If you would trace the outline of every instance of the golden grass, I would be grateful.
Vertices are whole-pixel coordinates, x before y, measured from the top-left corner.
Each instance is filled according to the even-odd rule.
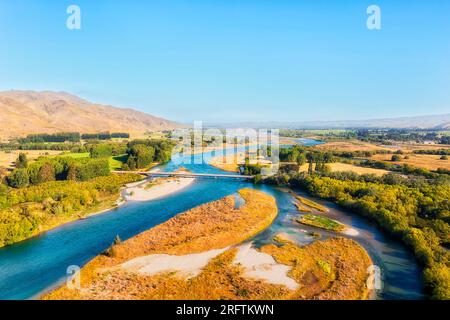
[[[384,161],[391,163],[400,164],[407,164],[415,167],[424,168],[430,170],[436,170],[440,168],[444,168],[445,169],[450,170],[450,160],[440,160],[441,155],[428,155],[414,154],[410,154],[398,155],[402,158],[401,161],[391,162],[392,154],[378,154],[368,158],[373,160]],[[406,155],[409,159],[403,159]]]
[[[431,150],[446,149],[450,148],[450,145],[438,145],[440,144],[432,145],[428,144],[406,143],[396,143],[393,145],[381,145],[373,143],[364,142],[357,140],[345,140],[343,141],[337,141],[329,142],[315,146],[315,148],[322,150],[347,151],[368,151],[385,150],[393,152],[397,150],[401,150],[405,152],[405,153],[414,151],[415,150]]]
[[[281,285],[270,284],[261,280],[245,278],[242,267],[233,263],[236,252],[233,248],[226,251],[212,259],[201,272],[198,276],[187,280],[170,272],[163,273],[150,276],[120,271],[109,271],[97,274],[81,291],[60,289],[44,297],[44,299],[103,299],[191,300],[243,300],[262,299],[266,300],[281,299],[367,299],[368,293],[366,285],[367,269],[372,263],[365,250],[351,239],[335,238],[323,241],[319,241],[304,247],[299,247],[286,239],[282,247],[271,245],[264,246],[261,251],[272,256],[280,263],[291,266],[290,276],[299,283],[299,289],[292,291]]]
[[[239,153],[235,155],[221,156],[217,156],[211,159],[210,163],[209,164],[219,169],[230,172],[238,172],[239,170],[239,165],[244,164],[245,162],[245,157],[243,153]]]
[[[293,202],[299,212],[312,212],[312,209],[306,206],[299,202],[295,201]]]
[[[350,164],[335,162],[337,163],[330,163],[326,165],[332,170],[330,171],[335,172],[350,171],[360,175],[365,174],[373,174],[377,176],[382,176],[382,175],[390,173],[390,171],[381,169],[370,168],[362,167]],[[300,171],[303,172],[307,172],[308,170],[308,164],[305,164],[300,167]],[[313,169],[315,167],[314,163],[313,165]]]
[[[29,161],[35,160],[36,159],[41,156],[45,156],[49,155],[51,156],[58,155],[62,153],[61,151],[45,150],[15,150],[8,153],[4,151],[0,151],[0,167],[4,167],[10,169],[14,167],[14,163],[18,157],[20,153],[24,153],[26,154]]]
[[[329,142],[315,146],[315,148],[322,150],[343,151],[350,151],[348,152],[357,151],[364,151],[387,150],[393,150],[390,148],[385,147],[387,146],[382,146],[357,140],[347,140],[343,141],[339,141]]]
[[[367,269],[372,263],[370,258],[365,250],[353,240],[342,238],[333,238],[323,241],[317,241],[309,245],[302,247],[289,243],[281,247],[270,245],[264,246],[261,251],[272,255],[277,262],[291,266],[293,270],[288,274],[297,281],[300,285],[298,289],[290,295],[290,299],[318,299],[322,300],[339,299],[366,299],[368,296],[368,291],[366,283],[367,277]]]

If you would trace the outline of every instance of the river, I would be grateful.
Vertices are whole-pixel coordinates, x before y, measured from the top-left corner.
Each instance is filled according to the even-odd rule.
[[[191,186],[167,197],[147,202],[130,202],[116,209],[67,224],[30,239],[0,249],[0,299],[32,299],[62,283],[67,277],[66,270],[71,265],[82,266],[111,245],[118,234],[124,240],[165,221],[177,214],[204,203],[215,200],[234,193],[242,187],[258,188],[276,197],[279,213],[277,218],[269,228],[251,239],[257,247],[270,242],[276,233],[284,232],[300,244],[306,244],[314,241],[309,232],[311,228],[298,225],[292,221],[298,214],[286,189],[262,185],[255,186],[245,181],[231,181],[224,179],[198,179]],[[340,209],[332,203],[314,199],[330,208],[330,217],[351,226],[360,233],[356,236],[351,237],[366,249],[374,262],[382,270],[383,287],[374,298],[381,299],[424,299],[422,286],[421,269],[414,257],[401,243],[387,236],[375,225],[366,219]],[[186,164],[183,158],[175,158],[160,169],[171,172],[181,166],[198,173],[217,173],[222,171],[206,164]],[[207,162],[212,155],[194,155],[197,160],[203,158]],[[334,234],[321,231],[323,239]],[[315,144],[315,141],[306,141],[307,144]]]

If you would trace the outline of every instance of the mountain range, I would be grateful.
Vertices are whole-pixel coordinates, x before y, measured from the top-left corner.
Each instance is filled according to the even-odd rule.
[[[6,139],[23,136],[27,134],[42,133],[73,132],[87,133],[112,132],[125,132],[135,135],[141,135],[148,131],[170,130],[181,126],[174,122],[131,109],[93,103],[66,92],[37,91],[21,91],[13,90],[0,92],[0,138]]]
[[[429,115],[409,117],[385,118],[378,119],[360,120],[323,121],[282,122],[273,121],[267,122],[252,122],[230,123],[209,123],[205,124],[205,127],[235,128],[263,128],[304,129],[360,129],[364,128],[371,129],[418,129],[441,130],[446,130],[450,129],[450,114],[445,114],[441,115]]]

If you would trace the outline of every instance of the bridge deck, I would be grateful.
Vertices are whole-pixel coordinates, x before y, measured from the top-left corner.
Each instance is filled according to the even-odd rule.
[[[192,177],[196,178],[197,177],[220,178],[244,179],[251,179],[254,177],[250,175],[245,175],[219,174],[201,173],[179,172],[151,172],[129,171],[115,171],[115,173],[133,173],[155,177]]]

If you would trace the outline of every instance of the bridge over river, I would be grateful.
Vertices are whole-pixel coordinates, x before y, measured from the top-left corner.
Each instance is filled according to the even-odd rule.
[[[151,177],[175,177],[198,178],[222,178],[247,180],[255,178],[251,175],[226,174],[201,173],[181,172],[162,172],[140,171],[114,171],[114,173],[134,173],[144,175]]]

